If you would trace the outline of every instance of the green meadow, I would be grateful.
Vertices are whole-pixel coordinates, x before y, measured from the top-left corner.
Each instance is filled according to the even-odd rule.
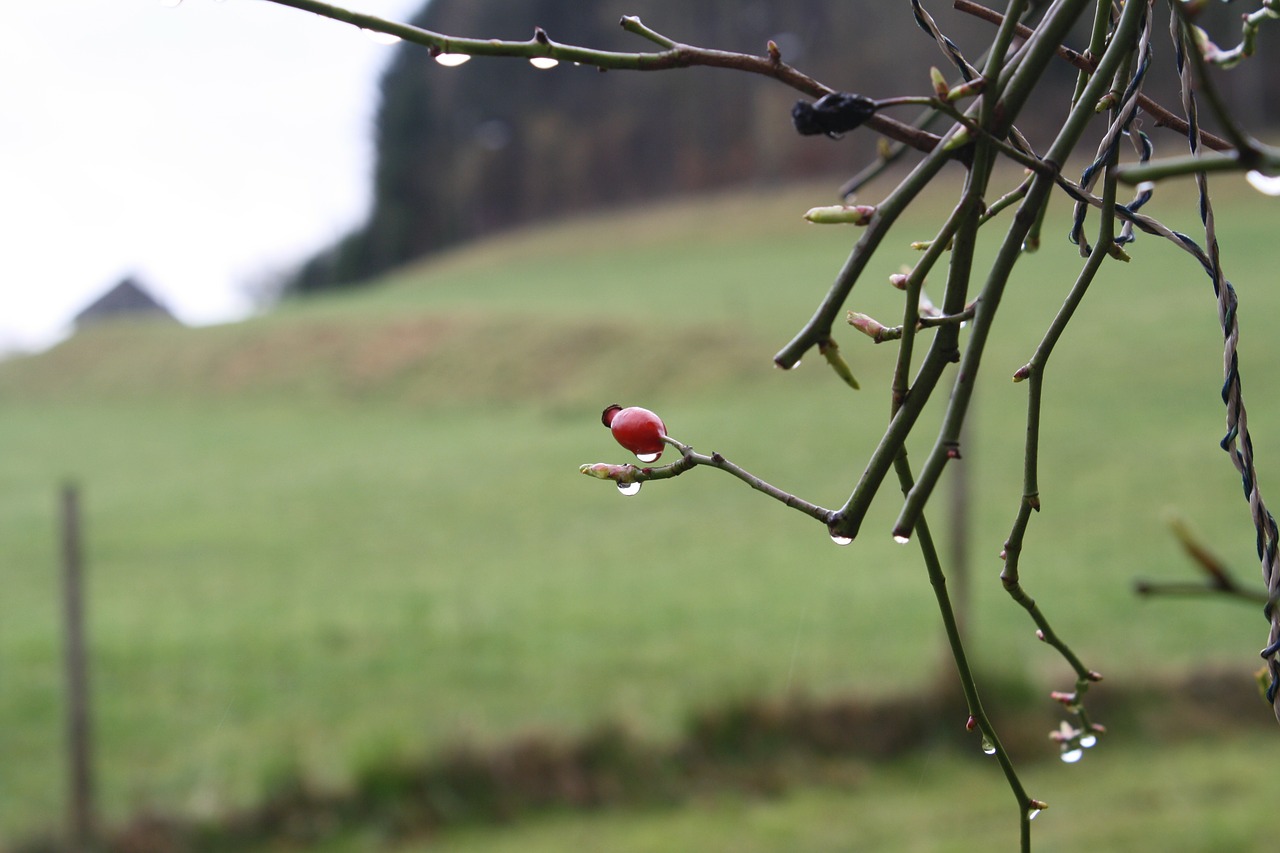
[[[826,186],[736,194],[566,222],[504,236],[404,270],[367,289],[291,303],[243,323],[194,330],[146,323],[89,329],[44,354],[0,365],[0,841],[55,828],[63,815],[63,721],[56,498],[64,480],[83,488],[98,789],[108,823],[147,809],[208,818],[254,802],[285,772],[340,790],[361,767],[388,755],[428,756],[459,742],[492,745],[529,730],[571,735],[612,719],[655,741],[678,735],[691,711],[746,697],[877,697],[953,688],[931,591],[916,551],[888,536],[901,497],[886,484],[857,541],[842,549],[816,524],[717,471],[697,469],[629,496],[577,472],[580,463],[628,461],[598,420],[607,403],[640,404],[661,413],[672,435],[826,507],[841,506],[885,427],[893,350],[845,328],[835,334],[863,389],[853,393],[812,353],[798,370],[776,371],[770,358],[808,318],[857,236],[855,229],[805,225],[800,213],[831,196]],[[1138,600],[1133,581],[1195,579],[1165,522],[1177,512],[1251,584],[1258,578],[1252,527],[1236,473],[1222,450],[1222,344],[1213,292],[1197,263],[1171,244],[1143,235],[1129,265],[1107,264],[1047,368],[1041,461],[1042,512],[1031,521],[1022,578],[1061,635],[1111,684],[1158,684],[1210,666],[1250,680],[1267,628],[1257,609],[1223,601]],[[728,795],[678,810],[539,819],[529,826],[459,832],[444,849],[964,850],[1014,843],[1010,798],[993,764],[927,752],[900,765],[867,767],[852,791],[819,787],[760,802]],[[1079,767],[1061,766],[1047,738],[1014,754],[1052,810],[1034,826],[1047,850],[1127,839],[1166,850],[1265,849],[1265,768],[1280,752],[1272,732],[1240,738],[1189,720],[1170,745],[1119,725]],[[1072,687],[1073,676],[1000,589],[998,556],[1020,500],[1026,391],[1009,378],[1030,356],[1081,265],[1059,203],[1040,251],[1022,259],[989,345],[964,455],[972,490],[972,651],[980,670],[1043,694]],[[1280,476],[1280,291],[1275,286],[1275,202],[1223,178],[1218,231],[1241,302],[1241,368],[1264,490]],[[895,325],[901,295],[886,283],[946,214],[941,191],[899,226],[846,306]],[[1163,187],[1149,210],[1194,235],[1195,205],[1188,184]],[[933,444],[942,393],[908,445],[918,462]],[[1126,795],[1176,809],[1178,820],[1148,820]],[[940,504],[930,518],[945,533],[948,514]],[[1120,834],[1089,835],[1092,820]]]

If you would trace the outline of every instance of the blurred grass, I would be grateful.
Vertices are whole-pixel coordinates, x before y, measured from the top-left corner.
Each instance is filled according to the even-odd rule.
[[[608,716],[657,738],[676,732],[688,710],[734,697],[788,693],[883,695],[929,685],[945,671],[932,598],[914,552],[891,544],[887,532],[898,507],[889,484],[854,546],[836,549],[822,530],[714,471],[697,471],[626,500],[575,470],[583,462],[625,460],[596,417],[607,402],[640,403],[660,412],[675,435],[826,506],[840,506],[883,429],[892,351],[843,330],[835,333],[866,390],[851,394],[813,356],[797,372],[774,371],[769,358],[808,317],[855,233],[801,224],[799,213],[829,196],[813,187],[722,197],[522,232],[403,271],[376,288],[294,304],[240,325],[190,330],[137,325],[89,330],[44,355],[0,364],[0,579],[1,839],[57,822],[61,809],[61,722],[54,502],[59,481],[71,477],[85,485],[99,778],[108,818],[150,807],[207,815],[254,799],[280,767],[298,766],[322,783],[340,785],[369,754],[424,753],[466,737],[487,744],[526,728],[579,731]],[[1163,527],[1162,512],[1174,506],[1250,581],[1256,578],[1252,528],[1231,463],[1215,446],[1222,433],[1220,336],[1210,286],[1195,263],[1172,247],[1144,236],[1129,268],[1108,267],[1060,345],[1046,380],[1041,515],[1033,519],[1023,560],[1024,583],[1087,663],[1114,680],[1175,675],[1207,661],[1249,674],[1266,631],[1262,618],[1237,605],[1135,601],[1133,578],[1185,579],[1193,571]],[[974,469],[976,656],[985,669],[1065,689],[1071,677],[999,588],[997,555],[1019,501],[1025,389],[1007,379],[1027,359],[1079,267],[1059,208],[1041,252],[1024,260],[993,334],[965,463]],[[1219,231],[1241,298],[1241,363],[1264,486],[1276,473],[1279,341],[1266,330],[1280,303],[1269,283],[1271,202],[1241,190],[1219,200]],[[944,212],[935,197],[898,228],[848,306],[892,323],[899,294],[884,283]],[[910,445],[918,461],[933,441],[933,410]],[[1194,230],[1185,186],[1157,198],[1181,205]],[[826,793],[799,795],[820,811]]]
[[[851,787],[818,787],[789,791],[775,798],[751,799],[725,793],[679,810],[640,813],[549,816],[520,825],[519,831],[483,828],[463,830],[435,839],[391,848],[397,853],[431,849],[443,853],[536,853],[568,850],[643,853],[692,849],[709,853],[823,853],[827,851],[929,851],[937,853],[1011,849],[1017,844],[1012,799],[993,765],[947,753],[921,755],[890,766],[875,766]],[[1051,804],[1032,824],[1034,849],[1047,853],[1086,850],[1159,850],[1171,853],[1207,853],[1225,850],[1262,853],[1274,849],[1273,812],[1260,795],[1271,779],[1267,761],[1258,760],[1258,753],[1274,753],[1274,735],[1265,733],[1244,737],[1226,737],[1170,749],[1146,743],[1098,750],[1079,767],[1039,766],[1026,769],[1025,778],[1034,794]],[[369,849],[370,839],[350,837],[321,848],[332,852]]]

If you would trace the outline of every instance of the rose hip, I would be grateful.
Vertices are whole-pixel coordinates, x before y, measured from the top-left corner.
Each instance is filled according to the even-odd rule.
[[[666,435],[665,426],[660,418],[654,412],[638,407],[622,407],[614,403],[602,412],[602,423],[609,428],[620,445],[634,453],[643,461],[648,462],[656,460],[661,454],[664,446],[663,439]]]

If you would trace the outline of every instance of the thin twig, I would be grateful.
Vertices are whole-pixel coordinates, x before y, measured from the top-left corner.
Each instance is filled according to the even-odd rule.
[[[1169,128],[1186,135],[1188,128],[1185,120],[1145,95],[1139,95],[1139,104],[1141,109],[1153,117],[1157,126]],[[971,0],[953,0],[954,9],[991,23],[1000,24],[1006,19],[1003,14]],[[1097,64],[1084,55],[1063,45],[1057,45],[1056,55],[1086,74],[1092,74]],[[1232,149],[1231,143],[1206,131],[1204,137],[1205,145],[1215,150],[1228,151]],[[1020,38],[1029,38],[1035,31],[1018,23],[1016,32]],[[1105,3],[1099,3],[1099,8],[1105,8]]]
[[[554,42],[544,33],[527,41],[459,38],[353,11],[316,0],[268,0],[276,3],[370,30],[396,36],[405,41],[424,46],[438,53],[452,53],[476,56],[530,58],[543,57],[610,70],[654,71],[697,66],[723,68],[767,76],[811,97],[820,97],[836,91],[770,55],[760,56],[695,47],[674,41],[645,26],[634,16],[623,17],[621,26],[663,47],[660,52],[620,52],[600,50]],[[938,136],[889,117],[876,114],[867,119],[865,126],[889,138],[921,151],[932,151],[940,141]]]
[[[681,458],[670,464],[656,467],[605,463],[583,464],[579,472],[598,479],[609,480],[621,485],[674,478],[697,466],[704,466],[719,469],[741,480],[762,493],[827,525],[833,517],[833,512],[778,488],[731,462],[717,452],[707,455],[696,453],[692,447],[669,437],[664,437],[664,441],[680,451]]]

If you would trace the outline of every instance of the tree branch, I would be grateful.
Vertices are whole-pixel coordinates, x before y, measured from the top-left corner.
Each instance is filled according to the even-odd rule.
[[[696,66],[723,68],[767,76],[814,98],[836,91],[782,61],[777,53],[759,56],[696,47],[679,43],[643,25],[637,17],[627,16],[619,22],[623,28],[663,47],[659,52],[620,52],[599,50],[554,42],[544,33],[527,41],[506,41],[491,39],[460,38],[357,12],[316,0],[267,0],[280,5],[287,6],[369,30],[396,36],[407,42],[425,46],[437,54],[446,53],[479,56],[529,58],[543,57],[611,70],[655,71]],[[937,135],[886,116],[875,114],[865,122],[865,127],[919,151],[932,151],[941,139]]]
[[[613,481],[620,486],[676,477],[700,465],[718,469],[730,474],[770,497],[829,526],[834,515],[832,511],[805,500],[774,486],[733,463],[717,452],[707,455],[696,453],[692,447],[665,435],[663,440],[680,451],[682,458],[668,465],[655,467],[626,464],[619,465],[606,463],[585,464],[580,467],[580,473],[600,479]]]
[[[1138,95],[1139,107],[1154,118],[1157,126],[1166,127],[1185,135],[1189,129],[1187,121],[1145,95]],[[953,7],[961,12],[1000,26],[1005,19],[1005,15],[971,0],[953,0]],[[1056,55],[1087,74],[1092,74],[1096,68],[1097,62],[1066,46],[1057,45]],[[1220,151],[1232,151],[1231,143],[1208,132],[1203,132],[1204,145],[1209,148]],[[1035,31],[1019,23],[1015,28],[1018,36],[1025,39],[1031,37]]]

